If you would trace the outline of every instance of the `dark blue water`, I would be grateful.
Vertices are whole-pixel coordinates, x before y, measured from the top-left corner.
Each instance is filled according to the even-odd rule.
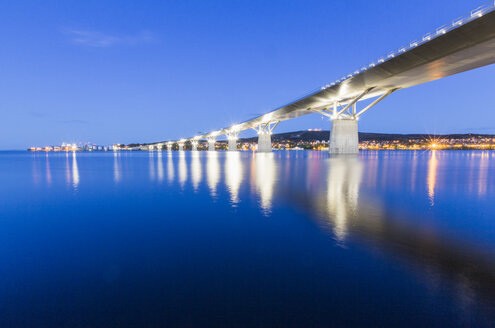
[[[358,158],[332,158],[325,152],[276,152],[272,154],[188,152],[52,153],[0,152],[0,327],[291,327],[366,326],[382,327],[493,326],[495,318],[495,152],[468,151],[396,152],[362,152]]]

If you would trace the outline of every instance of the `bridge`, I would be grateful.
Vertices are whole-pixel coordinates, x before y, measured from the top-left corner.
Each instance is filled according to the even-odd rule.
[[[363,114],[396,91],[470,70],[495,63],[495,1],[492,1],[417,39],[334,81],[329,83],[301,98],[282,107],[250,120],[216,131],[186,139],[148,144],[148,149],[162,148],[165,144],[170,151],[176,143],[179,150],[183,150],[185,142],[190,142],[193,150],[197,150],[198,141],[206,139],[208,143],[208,150],[214,151],[216,138],[224,134],[228,140],[228,150],[237,150],[237,139],[240,132],[249,129],[255,129],[258,135],[258,152],[272,152],[271,137],[272,131],[280,122],[305,115],[317,113],[331,118],[331,130],[328,150],[332,154],[358,154],[358,121]],[[357,107],[360,101],[372,99],[371,103],[361,108]]]

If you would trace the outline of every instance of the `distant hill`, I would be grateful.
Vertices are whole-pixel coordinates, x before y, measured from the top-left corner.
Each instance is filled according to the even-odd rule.
[[[474,137],[481,138],[485,137],[488,138],[493,138],[495,135],[483,134],[454,134],[442,135],[420,134],[392,134],[376,133],[358,132],[359,141],[370,141],[374,140],[379,141],[397,140],[422,139],[435,138],[458,139]],[[329,141],[330,130],[312,131],[305,130],[303,131],[299,131],[274,134],[272,136],[272,141],[281,141],[285,140],[296,141],[313,141],[322,140]],[[257,137],[253,137],[249,138],[241,138],[240,142],[253,142],[257,141]]]

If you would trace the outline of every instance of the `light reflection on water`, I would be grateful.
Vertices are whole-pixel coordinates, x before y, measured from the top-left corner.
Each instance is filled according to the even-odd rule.
[[[80,181],[79,171],[77,163],[77,157],[76,152],[72,152],[72,181],[74,189],[75,189],[76,191]]]
[[[46,155],[46,174],[45,172],[47,184],[50,185],[52,181],[52,177],[51,174],[49,158],[48,153]]]
[[[170,151],[168,151],[167,154],[167,174],[168,182],[171,183],[173,182],[174,178],[174,170],[173,157],[173,153]]]
[[[348,220],[350,215],[354,215],[358,209],[359,192],[359,188],[361,181],[361,177],[362,165],[356,157],[338,157],[330,159],[327,182],[328,187],[327,194],[327,204],[328,216],[333,219],[334,227],[334,236],[340,241],[344,241],[347,231]]]
[[[164,178],[164,172],[163,163],[162,152],[161,150],[157,152],[157,173],[158,181],[162,182]]]
[[[226,154],[225,169],[225,182],[228,188],[231,195],[230,199],[232,204],[236,204],[239,202],[238,195],[240,186],[242,182],[243,176],[243,167],[241,159],[241,153],[236,151],[234,152],[231,151]]]
[[[209,151],[211,152],[207,152],[206,172],[207,176],[207,183],[210,190],[210,194],[214,199],[217,195],[217,185],[219,181],[220,177],[220,166],[217,152],[213,152]]]
[[[427,180],[428,192],[429,199],[432,206],[434,205],[435,187],[437,179],[436,175],[437,173],[437,167],[438,165],[436,155],[436,150],[433,150],[430,157],[428,167],[428,176]]]
[[[175,197],[184,197],[191,208],[195,208],[194,197],[207,197],[206,205],[214,199],[216,204],[236,209],[235,213],[250,222],[253,206],[264,219],[277,217],[281,221],[287,213],[300,213],[305,220],[318,228],[333,245],[350,252],[353,247],[361,247],[369,252],[380,256],[420,278],[423,284],[435,294],[444,289],[450,290],[461,313],[469,313],[480,304],[494,305],[495,299],[495,203],[495,154],[487,151],[464,152],[460,151],[362,152],[359,157],[332,157],[322,152],[276,152],[267,154],[246,152],[168,152],[164,154],[160,152],[125,153],[121,152],[91,154],[71,152],[56,154],[29,154],[31,168],[25,171],[32,188],[49,187],[54,190],[60,185],[78,191],[71,198],[108,185],[114,186],[113,192],[123,192],[125,186],[139,189],[144,198],[159,197],[161,206],[169,206],[163,192],[168,191]],[[160,213],[168,214],[167,210],[160,208]],[[89,169],[98,162],[97,170]],[[197,214],[200,218],[203,214],[199,209]],[[161,183],[166,177],[168,184]],[[276,216],[284,210],[282,217]]]
[[[274,191],[275,182],[277,175],[277,169],[273,153],[260,153],[255,155],[255,173],[256,189],[259,195],[260,199],[260,206],[264,214],[269,214],[271,210],[272,204],[272,199]]]
[[[194,190],[197,191],[200,181],[201,183],[202,175],[202,170],[200,158],[200,153],[197,151],[195,151],[191,153],[192,160],[191,161],[191,178]]]
[[[147,152],[149,153],[150,160],[149,161],[149,168],[148,173],[149,171],[150,180],[155,180],[156,174],[155,167],[155,163],[154,156],[155,152],[151,151]]]
[[[185,154],[183,151],[180,151],[178,157],[179,155],[179,159],[178,170],[179,180],[181,187],[184,187],[184,185],[188,177],[187,167],[186,163]]]
[[[485,195],[487,191],[486,186],[487,188],[487,184],[486,182],[488,177],[490,152],[482,152],[481,155],[481,159],[479,162],[479,167],[478,184],[477,182],[478,188],[478,194],[479,196],[483,196]]]
[[[113,162],[113,170],[114,182],[117,183],[121,180],[121,170],[120,166],[121,166],[119,158],[120,156],[120,152],[114,151],[113,154],[114,159]]]
[[[274,199],[284,199],[287,194],[310,195],[317,194],[319,199],[324,195],[324,201],[319,200],[333,224],[333,233],[337,240],[344,240],[347,235],[349,216],[354,215],[364,208],[387,206],[387,200],[380,195],[382,190],[404,193],[395,195],[402,198],[414,197],[423,208],[436,206],[436,197],[442,197],[444,204],[447,199],[482,199],[494,195],[493,182],[494,154],[487,152],[448,152],[442,151],[420,152],[372,152],[362,153],[360,157],[339,157],[331,158],[325,154],[308,152],[303,155],[296,153],[283,152],[263,154],[236,152],[167,152],[165,173],[162,152],[148,152],[148,176],[152,181],[161,182],[166,176],[169,183],[177,182],[185,189],[189,183],[194,190],[199,190],[204,182],[213,198],[217,196],[219,186],[229,192],[231,205],[242,201],[243,196],[240,192],[243,185],[257,195],[260,210],[267,215],[273,210]],[[80,184],[81,180],[76,152],[68,152],[63,154],[65,165],[65,178],[75,190]],[[132,160],[118,152],[112,152],[112,171],[115,184],[126,179],[122,171],[123,161]],[[44,181],[50,185],[54,177],[50,165],[50,155],[46,153],[44,163]],[[41,162],[35,161],[32,165],[33,182],[39,183]],[[360,194],[364,194],[365,199],[374,198],[373,205],[360,201]],[[403,209],[406,214],[415,208]],[[204,171],[206,179],[202,180]]]
[[[69,160],[69,152],[66,152],[65,155],[65,172],[66,184],[69,185],[70,185],[72,178],[71,174],[71,170]],[[114,172],[116,172],[117,171],[115,167],[114,168]]]

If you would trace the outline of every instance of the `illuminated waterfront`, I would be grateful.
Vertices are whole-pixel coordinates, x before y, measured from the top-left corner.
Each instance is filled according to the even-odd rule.
[[[479,135],[467,134],[438,136],[414,135],[372,134],[368,133],[359,144],[359,149],[364,150],[495,150],[495,136],[491,135]],[[313,137],[309,140],[300,139],[300,134],[307,131],[287,133],[283,135],[292,134],[299,137],[294,138],[285,138],[280,135],[273,135],[272,149],[277,150],[317,150],[328,151],[328,138],[330,133],[327,131],[315,130],[321,132],[320,139]],[[101,146],[85,144],[63,144],[60,146],[55,146],[33,147],[28,150],[33,151],[124,151],[149,150],[147,144],[133,144],[127,145],[119,144],[108,146]],[[258,149],[257,141],[241,140],[238,145],[238,149],[246,151],[250,150],[254,151]],[[227,141],[220,141],[216,143],[216,150],[227,150]],[[208,150],[208,143],[205,141],[198,141],[197,150]],[[150,150],[166,150],[166,144],[163,144]],[[191,143],[185,145],[186,149],[191,149]],[[380,139],[372,139],[376,135]],[[176,146],[173,150],[179,150]],[[311,129],[308,132],[316,131]]]
[[[357,157],[331,157],[325,152],[276,152],[269,154],[246,152],[60,152],[52,153],[0,152],[1,239],[4,245],[0,254],[2,279],[0,285],[2,292],[0,324],[4,326],[69,327],[73,322],[92,327],[125,326],[159,326],[164,322],[180,326],[257,326],[260,322],[273,326],[366,326],[371,322],[376,326],[490,326],[495,317],[495,223],[493,214],[495,209],[495,153],[488,151],[364,151]]]

